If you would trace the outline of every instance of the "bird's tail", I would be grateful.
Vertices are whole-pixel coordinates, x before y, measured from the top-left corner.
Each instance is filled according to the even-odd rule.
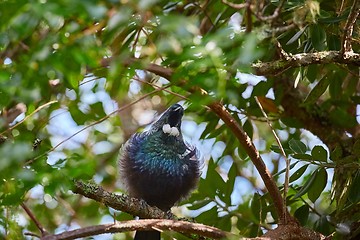
[[[135,240],[160,240],[160,232],[158,231],[136,231],[136,233],[134,239]]]

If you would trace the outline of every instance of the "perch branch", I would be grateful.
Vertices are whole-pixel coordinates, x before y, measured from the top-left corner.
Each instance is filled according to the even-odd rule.
[[[184,233],[195,234],[206,237],[214,239],[226,238],[227,234],[219,229],[201,224],[182,221],[159,219],[146,219],[144,220],[132,220],[100,225],[87,227],[82,228],[53,235],[49,235],[41,238],[41,240],[66,240],[79,238],[93,236],[106,233],[115,233],[131,231],[140,230],[151,230],[155,229],[162,230],[169,230]]]
[[[151,207],[144,201],[129,197],[125,195],[119,195],[105,191],[102,187],[92,183],[84,183],[80,181],[74,181],[74,192],[102,203],[115,209],[146,217],[157,218],[153,219],[133,220],[101,225],[86,227],[74,230],[64,232],[59,234],[42,236],[41,240],[66,240],[92,236],[107,233],[114,233],[138,230],[150,230],[154,229],[161,230],[169,230],[179,232],[185,234],[195,234],[209,238],[216,239],[222,238],[225,239],[230,237],[230,233],[225,232],[219,229],[201,224],[175,220],[171,219],[158,219],[161,218],[168,218],[169,214],[165,213],[158,209]],[[244,240],[259,240],[280,239],[284,240],[291,239],[302,239],[307,240],[324,239],[324,236],[311,230],[291,224],[289,225],[280,225],[277,229],[269,230],[263,237],[251,238],[241,238]],[[143,213],[139,208],[145,209]]]
[[[164,212],[156,207],[152,207],[148,205],[145,201],[139,199],[133,198],[123,194],[116,194],[109,192],[105,190],[100,186],[96,184],[87,182],[85,183],[81,181],[75,180],[73,192],[94,200],[104,204],[107,206],[120,211],[123,211],[142,218],[168,219],[173,219],[177,218],[171,213],[169,212]]]

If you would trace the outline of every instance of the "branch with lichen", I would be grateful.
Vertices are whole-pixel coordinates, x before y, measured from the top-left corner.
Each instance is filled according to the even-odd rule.
[[[302,53],[293,55],[289,54],[283,59],[270,62],[261,62],[253,64],[252,67],[258,76],[259,75],[268,76],[281,74],[283,72],[288,69],[316,64],[326,64],[333,63],[353,65],[360,66],[360,54],[351,52],[349,52],[345,58],[339,51],[322,51],[324,52],[306,53]]]
[[[155,207],[150,206],[143,200],[130,197],[124,194],[117,194],[109,192],[105,190],[100,186],[96,184],[88,182],[86,183],[82,181],[75,180],[74,185],[73,192],[102,203],[111,208],[129,213],[135,216],[138,216],[142,218],[168,219],[177,219],[173,214],[169,212],[165,212]]]

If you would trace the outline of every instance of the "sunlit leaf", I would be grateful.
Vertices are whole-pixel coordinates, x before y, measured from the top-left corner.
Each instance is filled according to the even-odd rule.
[[[305,153],[307,149],[306,145],[302,142],[298,140],[292,139],[289,142],[289,146],[291,150],[292,150],[296,153],[301,153],[301,154]]]

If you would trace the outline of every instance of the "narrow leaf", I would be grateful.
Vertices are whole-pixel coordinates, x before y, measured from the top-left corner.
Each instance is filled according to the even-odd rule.
[[[304,102],[305,105],[308,105],[316,103],[316,102],[325,91],[329,85],[330,82],[328,77],[325,77],[321,79],[317,84],[311,91],[306,98]]]
[[[296,198],[300,197],[309,191],[310,188],[315,180],[318,173],[318,171],[314,171],[310,177],[299,191],[295,194],[294,198],[296,199]]]
[[[302,226],[304,226],[307,222],[309,214],[309,209],[308,205],[304,205],[302,206],[295,211],[294,215],[299,221]]]
[[[308,191],[308,196],[311,201],[314,202],[317,200],[324,189],[327,183],[327,173],[325,169],[324,168],[320,168],[318,171],[318,175],[317,173],[314,181],[310,186],[310,187]]]
[[[289,181],[291,182],[295,181],[301,177],[304,173],[306,170],[308,166],[308,164],[305,165],[299,168],[296,172],[291,175]]]
[[[360,170],[358,170],[351,185],[349,193],[349,200],[353,202],[354,203],[358,203],[360,200]]]
[[[290,149],[294,151],[296,153],[305,153],[307,149],[306,145],[302,142],[300,140],[290,139],[289,144]]]

